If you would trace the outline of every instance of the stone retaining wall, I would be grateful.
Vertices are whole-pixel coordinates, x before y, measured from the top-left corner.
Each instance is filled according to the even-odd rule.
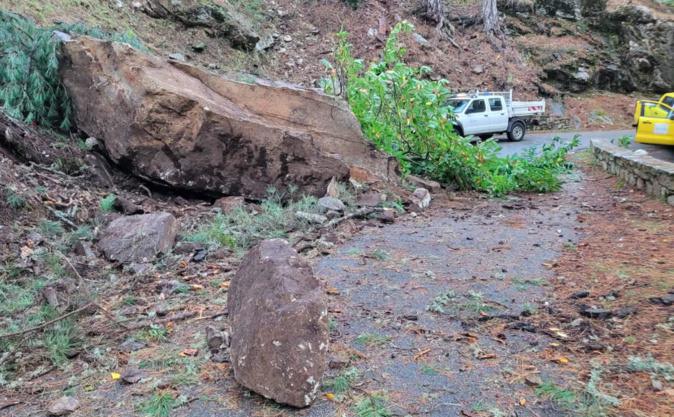
[[[602,168],[624,180],[627,184],[663,200],[674,206],[674,163],[659,160],[647,154],[643,154],[614,145],[610,141],[593,139],[591,145],[594,156]]]

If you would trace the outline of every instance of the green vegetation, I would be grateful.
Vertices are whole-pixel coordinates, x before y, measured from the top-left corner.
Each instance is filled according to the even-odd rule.
[[[54,366],[62,367],[68,362],[68,358],[79,345],[75,337],[75,328],[73,322],[69,320],[62,320],[53,325],[50,329],[46,331],[43,340],[45,347],[49,353],[49,357]]]
[[[175,398],[173,394],[169,392],[159,392],[153,394],[151,398],[141,404],[139,410],[144,414],[151,417],[168,417],[172,409],[182,404],[185,401],[179,397]]]
[[[655,375],[659,375],[669,382],[674,382],[674,366],[670,363],[660,362],[651,357],[646,357],[646,358],[635,356],[631,356],[628,361],[627,369],[631,372],[647,372]]]
[[[618,146],[625,148],[629,148],[632,142],[632,138],[630,136],[626,135],[610,141],[613,143],[617,142]]]
[[[335,52],[336,66],[324,61],[330,72],[330,77],[322,82],[324,90],[329,93],[342,95],[347,99],[365,134],[378,148],[396,157],[404,172],[424,175],[445,183],[455,184],[463,189],[475,189],[495,195],[503,195],[513,191],[525,191],[546,192],[558,190],[561,185],[560,175],[571,167],[566,161],[566,154],[578,143],[577,139],[563,146],[558,140],[537,150],[533,148],[518,156],[502,157],[497,154],[500,148],[492,139],[472,146],[468,138],[462,138],[454,131],[452,107],[447,103],[450,95],[446,80],[434,81],[428,79],[429,67],[412,67],[402,62],[407,50],[399,44],[399,36],[414,29],[409,22],[400,22],[393,29],[384,49],[383,59],[366,67],[364,61],[354,58],[345,32],[338,33],[338,45]]]
[[[322,385],[323,392],[324,391],[332,392],[340,401],[346,393],[350,390],[352,385],[359,377],[359,372],[357,368],[351,367],[334,378],[327,379]]]
[[[384,396],[380,394],[373,394],[362,399],[355,405],[354,410],[358,417],[388,417],[392,415],[387,406]]]
[[[133,32],[121,34],[112,34],[96,28],[89,28],[81,24],[67,25],[63,24],[50,28],[40,28],[31,21],[16,14],[0,11],[0,108],[10,116],[23,121],[28,124],[35,123],[41,126],[69,133],[72,127],[71,103],[58,75],[60,52],[60,39],[52,33],[56,30],[64,32],[83,34],[99,38],[125,42],[135,47],[143,47]]]
[[[26,201],[25,198],[14,190],[8,187],[5,187],[4,195],[6,203],[8,206],[15,210],[23,209],[26,205]]]
[[[115,203],[117,199],[116,195],[112,194],[110,194],[100,200],[99,205],[101,211],[105,213],[109,213],[113,211],[114,211],[114,209]]]
[[[289,195],[283,195],[274,189],[270,187],[267,199],[262,202],[259,212],[251,212],[242,207],[234,209],[230,212],[216,215],[210,223],[200,227],[194,232],[184,237],[188,241],[202,243],[217,247],[225,246],[242,250],[248,249],[260,240],[274,238],[286,238],[290,231],[308,229],[309,225],[306,221],[299,219],[295,216],[295,212],[317,213],[316,199],[312,197],[302,197],[297,201],[283,203],[287,198],[291,199],[295,190],[290,190]]]
[[[576,395],[573,391],[562,388],[550,381],[546,381],[536,389],[536,395],[550,400],[560,406],[568,409],[572,408],[576,401]]]
[[[426,307],[427,311],[443,314],[447,313],[446,312],[446,307],[456,298],[456,294],[452,289],[446,292],[439,295],[435,297],[433,301],[430,305]]]
[[[150,342],[162,342],[166,340],[168,333],[166,328],[162,326],[154,324],[151,324],[149,327],[139,332],[137,336],[139,340],[144,340]]]
[[[61,223],[57,221],[51,221],[45,219],[40,222],[39,227],[40,231],[47,237],[53,238],[54,237],[58,237],[64,234],[65,231]]]
[[[390,337],[388,336],[376,334],[368,333],[362,333],[355,339],[355,343],[360,345],[373,346],[382,346],[386,344],[390,341]]]

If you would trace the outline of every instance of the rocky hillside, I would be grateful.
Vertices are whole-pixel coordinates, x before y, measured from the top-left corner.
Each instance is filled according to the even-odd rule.
[[[650,95],[670,89],[674,86],[673,37],[674,14],[671,7],[654,1],[504,0],[499,3],[508,37],[504,50],[494,50],[482,33],[479,1],[448,1],[448,20],[454,29],[451,40],[422,17],[419,0],[399,1],[362,1],[354,8],[344,1],[299,2],[290,0],[212,1],[125,0],[64,2],[56,0],[37,2],[0,0],[1,7],[29,16],[44,25],[62,21],[124,31],[140,39],[150,50],[198,65],[217,73],[241,72],[315,87],[326,73],[322,60],[331,58],[336,32],[347,30],[356,55],[370,60],[379,56],[388,33],[397,20],[406,19],[415,24],[416,32],[407,39],[410,61],[432,67],[431,78],[447,78],[453,90],[514,88],[521,97],[547,96],[554,104],[553,115],[569,120],[569,127],[623,126],[628,124],[634,98],[625,94]]]

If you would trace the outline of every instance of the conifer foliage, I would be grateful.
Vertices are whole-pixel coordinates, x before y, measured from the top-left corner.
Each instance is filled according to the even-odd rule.
[[[0,105],[7,114],[28,124],[35,123],[45,127],[67,131],[72,127],[70,101],[58,75],[59,57],[59,48],[58,41],[52,38],[52,32],[38,27],[28,20],[14,14],[0,11]]]

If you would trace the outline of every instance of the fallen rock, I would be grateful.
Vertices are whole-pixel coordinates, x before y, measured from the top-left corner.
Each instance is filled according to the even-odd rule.
[[[63,416],[71,413],[78,409],[80,405],[78,400],[76,398],[68,396],[64,396],[51,403],[48,408],[48,414],[51,416]]]
[[[277,402],[297,407],[306,407],[312,403],[318,392],[320,380],[327,365],[328,340],[327,307],[319,282],[314,276],[310,267],[285,240],[274,239],[263,241],[247,253],[239,270],[232,280],[229,292],[229,311],[232,329],[231,355],[235,379],[245,387]]]
[[[386,199],[386,195],[375,191],[371,191],[363,194],[358,197],[357,202],[358,207],[376,207],[383,203]]]
[[[318,200],[317,205],[319,209],[322,212],[334,211],[335,212],[342,212],[345,210],[345,206],[343,202],[337,198],[331,197],[323,197]]]
[[[586,290],[581,290],[576,292],[575,292],[569,297],[572,299],[580,299],[588,297],[590,294],[590,292]]]
[[[671,306],[674,302],[674,295],[670,294],[668,294],[660,297],[651,297],[650,296],[649,301],[654,304],[658,304],[666,306]]]
[[[121,381],[127,384],[134,384],[138,382],[142,379],[143,375],[142,371],[139,369],[134,367],[130,367],[123,370],[121,374]]]
[[[612,317],[613,313],[611,310],[598,308],[588,307],[583,307],[580,311],[581,315],[589,318],[600,319],[607,319]]]
[[[127,45],[81,37],[63,45],[61,76],[73,103],[74,115],[78,128],[101,141],[109,158],[137,176],[157,184],[187,191],[212,194],[239,195],[256,199],[264,199],[270,185],[284,193],[289,185],[297,186],[302,193],[323,196],[330,179],[347,180],[353,171],[380,180],[395,179],[396,164],[363,138],[359,123],[343,100],[323,94],[318,90],[256,79],[241,81],[225,78],[178,61],[168,61],[138,51]]]
[[[330,181],[326,189],[326,192],[325,197],[329,197],[338,198],[339,196],[339,190],[338,183],[335,177],[333,177]]]
[[[436,193],[441,191],[441,184],[437,182],[432,180],[419,177],[413,175],[409,175],[404,178],[407,182],[413,185],[417,188],[424,188],[428,190],[432,193]]]
[[[120,217],[110,223],[103,233],[98,246],[108,259],[125,263],[134,262],[147,262],[160,253],[167,253],[173,246],[178,229],[178,222],[170,213],[160,212],[156,213]]]
[[[417,208],[421,209],[425,209],[430,205],[431,199],[431,194],[427,189],[423,188],[417,188],[414,192],[410,198],[410,200]]]
[[[384,208],[380,215],[380,220],[384,223],[394,223],[395,221],[395,210],[391,208]]]

